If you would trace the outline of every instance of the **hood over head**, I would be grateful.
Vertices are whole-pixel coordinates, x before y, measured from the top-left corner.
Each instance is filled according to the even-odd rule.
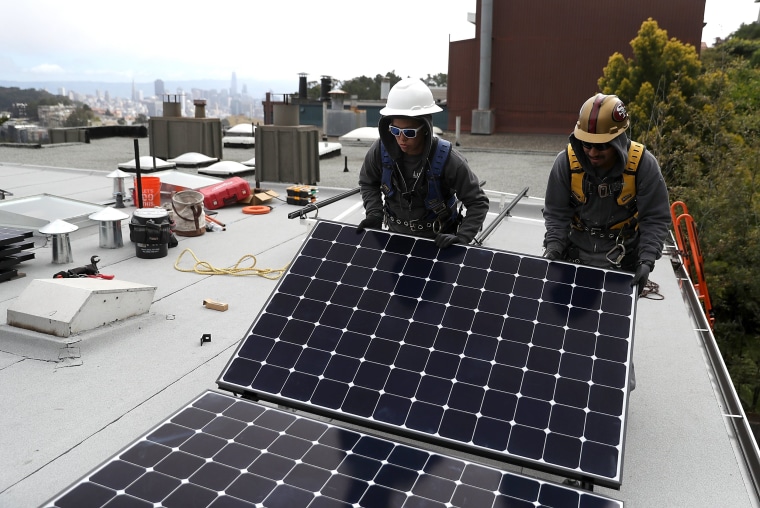
[[[378,125],[379,137],[385,147],[393,160],[397,160],[403,158],[403,153],[399,147],[394,136],[390,133],[389,128],[394,118],[406,118],[422,122],[426,126],[418,134],[418,136],[424,136],[425,140],[423,154],[427,157],[432,146],[433,138],[433,129],[432,114],[427,115],[413,116],[400,115],[390,116],[382,116]]]
[[[627,162],[629,143],[629,139],[626,132],[608,141],[614,148],[618,156],[618,163],[612,169],[603,172],[595,170],[591,165],[589,160],[584,150],[580,139],[574,134],[570,134],[569,139],[571,145],[579,161],[587,173],[602,177],[611,176],[616,176],[622,173]]]

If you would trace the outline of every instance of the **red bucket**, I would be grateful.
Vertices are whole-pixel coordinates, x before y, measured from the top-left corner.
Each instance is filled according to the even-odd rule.
[[[145,208],[160,207],[160,197],[161,185],[160,178],[156,176],[141,176],[142,196],[142,207]],[[134,181],[134,195],[133,195],[135,206],[139,208],[139,202],[137,198],[138,187],[137,184],[137,179],[135,176]]]

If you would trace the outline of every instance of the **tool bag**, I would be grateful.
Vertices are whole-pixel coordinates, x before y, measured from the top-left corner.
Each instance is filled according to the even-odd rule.
[[[198,191],[192,190],[184,190],[174,194],[171,201],[174,214],[174,234],[181,236],[199,236],[205,233],[206,226],[205,213],[203,204],[204,200],[204,195]]]

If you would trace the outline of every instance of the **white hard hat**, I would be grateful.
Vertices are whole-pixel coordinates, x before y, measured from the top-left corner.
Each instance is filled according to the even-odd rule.
[[[442,111],[442,109],[436,104],[431,91],[421,80],[413,78],[405,78],[396,83],[389,92],[386,106],[380,110],[380,114],[384,116],[407,116],[412,117],[426,115]]]

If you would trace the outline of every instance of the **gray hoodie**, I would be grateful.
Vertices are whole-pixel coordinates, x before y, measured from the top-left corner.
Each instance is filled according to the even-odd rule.
[[[406,223],[422,224],[429,223],[428,214],[424,201],[428,190],[427,174],[431,166],[431,158],[437,147],[438,139],[432,135],[432,115],[413,117],[425,122],[426,147],[420,156],[410,156],[402,152],[388,128],[394,117],[387,116],[381,117],[378,128],[380,137],[369,149],[360,171],[359,180],[366,215],[380,217],[385,215],[383,203],[385,199],[391,215],[402,223],[388,221],[389,230],[433,239],[437,234],[429,228],[412,230]],[[445,201],[454,194],[467,210],[458,230],[445,230],[441,232],[457,234],[464,244],[471,242],[481,228],[489,208],[489,201],[476,175],[472,172],[463,156],[452,147],[439,181],[442,197]],[[381,141],[395,164],[392,181],[395,192],[389,199],[381,193],[382,169]]]
[[[545,249],[567,254],[566,250],[573,246],[578,248],[580,261],[585,264],[602,267],[612,267],[605,255],[615,246],[615,239],[605,238],[571,228],[572,218],[576,213],[588,228],[600,228],[605,229],[630,217],[631,213],[626,207],[617,204],[617,193],[604,197],[586,191],[586,204],[576,206],[571,199],[571,176],[567,150],[563,150],[556,158],[549,176],[545,200],[544,216],[546,230],[544,244]],[[638,211],[638,231],[625,241],[626,251],[635,255],[635,261],[654,261],[660,258],[671,220],[668,192],[658,163],[653,155],[645,150],[641,158],[636,174],[636,204]],[[627,163],[629,142],[627,135],[623,134],[613,139],[612,143],[618,154],[618,163],[608,171],[598,171],[591,166],[580,141],[571,134],[569,140],[589,182],[595,185],[620,181]]]

